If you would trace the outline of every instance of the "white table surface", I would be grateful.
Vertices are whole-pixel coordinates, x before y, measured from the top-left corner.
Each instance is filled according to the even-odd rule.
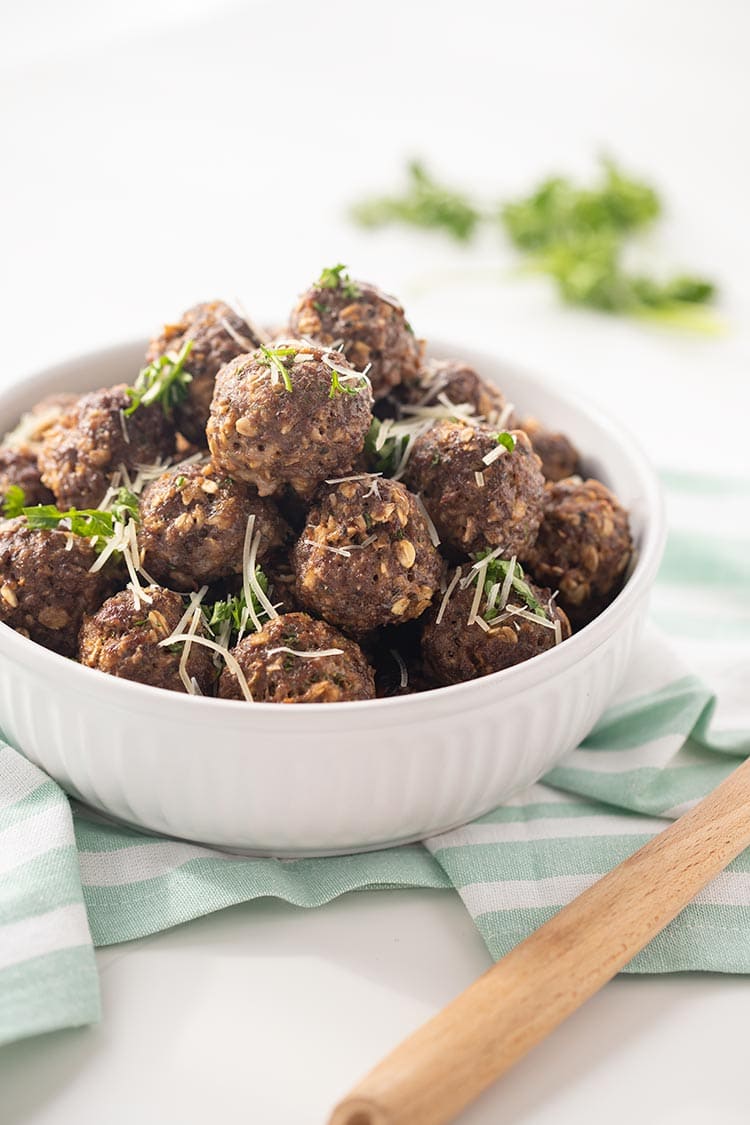
[[[495,3],[281,3],[138,0],[125,4],[33,0],[5,12],[0,40],[0,298],[4,332],[0,384],[58,358],[148,331],[198,299],[239,296],[260,318],[278,319],[321,266],[340,260],[403,296],[417,331],[490,347],[598,401],[636,430],[660,466],[749,472],[750,238],[747,232],[750,9],[739,0]],[[466,912],[452,892],[356,893],[313,912],[270,901],[242,906],[155,937],[98,952],[105,1015],[101,1026],[16,1044],[0,1052],[1,1125],[80,1125],[84,1123],[323,1125],[328,1108],[373,1062],[486,968],[489,958]],[[585,173],[601,149],[654,178],[670,202],[668,217],[647,248],[661,262],[709,272],[721,282],[728,329],[720,339],[691,337],[561,308],[542,282],[509,280],[513,257],[490,233],[471,251],[407,232],[361,233],[346,223],[345,204],[363,193],[392,186],[406,155],[420,153],[439,171],[493,199],[520,190],[553,169]],[[747,1122],[750,1097],[744,1060],[750,981],[699,975],[617,979],[460,1120],[475,1125],[507,1121],[538,1125]]]

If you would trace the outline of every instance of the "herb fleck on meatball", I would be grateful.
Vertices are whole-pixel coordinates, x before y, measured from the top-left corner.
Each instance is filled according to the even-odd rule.
[[[0,621],[41,645],[65,656],[72,656],[76,653],[78,629],[84,612],[92,612],[100,605],[108,590],[111,579],[101,571],[92,574],[90,569],[98,557],[87,539],[62,530],[34,530],[21,518],[0,523]]]
[[[584,481],[575,477],[546,485],[544,516],[536,543],[526,555],[525,561],[537,581],[559,590],[561,604],[577,627],[589,621],[607,606],[618,590],[633,549],[627,513],[609,489],[599,481],[591,479]]]
[[[406,468],[405,479],[411,490],[420,494],[443,542],[462,554],[503,546],[505,554],[520,554],[534,542],[542,518],[544,483],[539,460],[524,432],[499,433],[483,425],[476,426],[457,420],[441,420],[416,440]]]
[[[362,450],[371,420],[372,395],[368,380],[350,369],[339,354],[297,341],[260,348],[251,355],[238,357],[223,368],[217,377],[207,434],[213,461],[221,472],[254,485],[261,496],[280,494],[288,484],[302,497],[310,497],[325,478],[347,473]]]
[[[399,303],[372,285],[351,280],[342,265],[323,271],[317,282],[301,296],[290,317],[290,330],[295,335],[308,338],[325,346],[341,346],[348,361],[359,370],[368,368],[375,399],[383,397],[398,384],[414,381],[418,376],[423,344],[416,339]]]
[[[179,594],[153,585],[145,588],[137,605],[132,590],[126,589],[108,599],[95,614],[85,616],[80,630],[78,657],[80,663],[111,675],[178,692],[187,693],[187,687],[180,674],[180,663],[184,647],[182,643],[161,647],[160,643],[172,634],[183,616],[185,607]],[[204,646],[193,643],[189,648],[184,668],[188,679],[194,679],[203,695],[212,694],[217,672],[210,652]],[[202,621],[196,632],[198,636],[206,636]]]
[[[288,528],[272,502],[259,497],[247,485],[233,480],[221,472],[210,462],[175,466],[148,485],[141,498],[139,544],[144,553],[144,569],[158,581],[174,589],[188,591],[242,573],[244,540],[249,517],[255,516],[254,531],[260,534],[257,559],[260,563],[273,550],[281,546],[288,534]]]
[[[43,482],[52,492],[61,508],[92,508],[97,506],[107,491],[112,475],[122,467],[131,470],[170,455],[174,446],[174,429],[159,405],[140,407],[129,416],[124,413],[132,404],[124,384],[82,395],[44,434],[39,454],[39,462]]]
[[[276,618],[258,632],[245,638],[233,651],[255,702],[296,703],[320,703],[371,699],[375,696],[374,673],[357,644],[324,622],[316,620],[303,613],[290,613]],[[219,682],[219,697],[242,700],[243,696],[235,675],[226,667]]]
[[[414,498],[400,482],[370,476],[362,480],[346,480],[325,491],[309,514],[308,522],[294,550],[297,595],[308,609],[357,636],[389,624],[402,623],[421,615],[428,607],[440,581],[442,562],[430,538],[429,527]]]
[[[146,363],[151,363],[168,352],[178,353],[189,339],[192,343],[185,367],[192,377],[187,389],[187,398],[175,407],[175,422],[178,430],[190,441],[205,447],[205,428],[208,420],[216,375],[222,366],[238,355],[253,351],[261,342],[254,329],[228,305],[221,301],[216,300],[198,304],[187,310],[177,322],[165,325],[160,334],[150,341],[146,356]]]
[[[476,617],[472,618],[477,590],[477,579],[462,588],[459,582],[469,577],[470,571],[465,567],[458,570],[459,580],[447,600],[435,605],[427,616],[422,639],[422,650],[425,666],[440,684],[449,685],[477,678],[518,664],[554,646],[558,636],[563,639],[571,635],[567,616],[549,600],[551,592],[538,588],[522,578],[516,578],[517,589],[512,589],[506,603],[501,609],[495,600],[495,609],[488,605],[492,583],[479,576],[484,585],[480,601],[476,607]]]

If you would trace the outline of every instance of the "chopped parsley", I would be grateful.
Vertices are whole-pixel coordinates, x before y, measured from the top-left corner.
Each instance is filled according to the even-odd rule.
[[[357,298],[362,294],[359,286],[350,277],[344,264],[340,263],[333,267],[324,268],[316,283],[316,287],[322,289],[340,290],[346,297]]]
[[[544,608],[534,594],[530,586],[526,580],[522,566],[516,561],[513,570],[513,575],[510,587],[523,601],[528,609],[537,616],[546,620],[548,616]],[[484,572],[484,591],[487,596],[496,584],[502,585],[507,578],[511,565],[510,561],[498,558],[494,558],[489,561]],[[483,615],[485,620],[489,623],[502,613],[503,607],[496,606],[491,609],[485,611]],[[478,562],[485,558],[490,552],[485,550],[470,555],[473,561]]]
[[[77,509],[73,507],[66,510],[61,510],[53,504],[24,507],[17,513],[25,518],[28,526],[34,530],[52,530],[60,528],[93,541],[98,550],[102,550],[106,544],[115,534],[118,525],[124,525],[131,521],[139,522],[139,498],[127,488],[120,488],[106,509]]]
[[[347,379],[346,383],[342,380],[346,373],[339,372],[336,368],[331,368],[331,383],[329,397],[332,399],[340,394],[344,394],[355,395],[367,387],[367,380],[362,378],[358,385],[353,385]]]
[[[186,482],[186,477],[183,475],[179,475],[175,481],[175,486],[179,491],[185,486]]]
[[[169,415],[175,407],[186,399],[189,385],[193,377],[183,366],[193,346],[193,340],[186,340],[176,357],[173,353],[166,353],[142,369],[132,387],[127,388],[127,395],[131,399],[131,403],[124,412],[126,416],[130,416],[141,406],[150,406],[160,401],[165,415]]]
[[[289,357],[297,354],[298,348],[290,346],[271,348],[261,345],[259,350],[266,364],[272,372],[275,371],[281,378],[287,392],[292,393],[293,388],[286,361]]]
[[[516,441],[515,437],[510,433],[506,431],[496,433],[496,438],[497,444],[503,446],[508,452],[512,452],[515,449]]]
[[[14,518],[23,514],[26,498],[24,490],[19,485],[10,485],[6,492],[2,508],[5,518],[10,519]]]
[[[437,182],[421,162],[414,160],[409,163],[407,171],[408,179],[406,188],[402,195],[378,197],[366,200],[353,208],[352,216],[362,226],[373,228],[396,222],[424,228],[442,230],[458,241],[465,242],[471,238],[483,216],[476,206],[464,195]]]
[[[254,630],[253,620],[249,613],[244,591],[214,603],[200,606],[210,630],[216,635],[224,630],[227,634],[226,643],[230,648],[237,642],[237,638],[249,630]],[[252,592],[252,603],[256,618],[264,625],[270,618],[266,610]],[[264,593],[268,594],[269,588],[268,578],[260,567],[255,567],[255,576],[259,585]]]

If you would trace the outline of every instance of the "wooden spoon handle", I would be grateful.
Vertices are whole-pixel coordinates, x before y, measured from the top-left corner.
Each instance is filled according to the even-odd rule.
[[[750,843],[750,758],[704,800],[556,914],[392,1052],[335,1109],[328,1125],[444,1125],[624,967],[714,877]]]

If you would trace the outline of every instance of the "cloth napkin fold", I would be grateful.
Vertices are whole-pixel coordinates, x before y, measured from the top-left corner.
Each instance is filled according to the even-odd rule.
[[[750,748],[750,720],[748,553],[739,551],[719,565],[715,541],[679,540],[666,560],[655,602],[656,616],[670,625],[670,645],[653,628],[646,633],[618,696],[589,737],[540,782],[474,823],[414,845],[356,856],[298,860],[251,859],[115,827],[72,802],[54,782],[9,746],[0,742],[0,1044],[49,1030],[91,1023],[99,1019],[99,995],[94,948],[146,935],[243,901],[271,895],[300,906],[315,907],[353,889],[407,887],[456,888],[494,957],[503,955],[578,893],[635,850],[726,777]],[[632,972],[691,970],[750,972],[750,851],[719,876],[625,970]],[[702,667],[721,675],[722,707],[716,723],[714,694],[674,652],[675,644],[690,657],[700,652]]]

